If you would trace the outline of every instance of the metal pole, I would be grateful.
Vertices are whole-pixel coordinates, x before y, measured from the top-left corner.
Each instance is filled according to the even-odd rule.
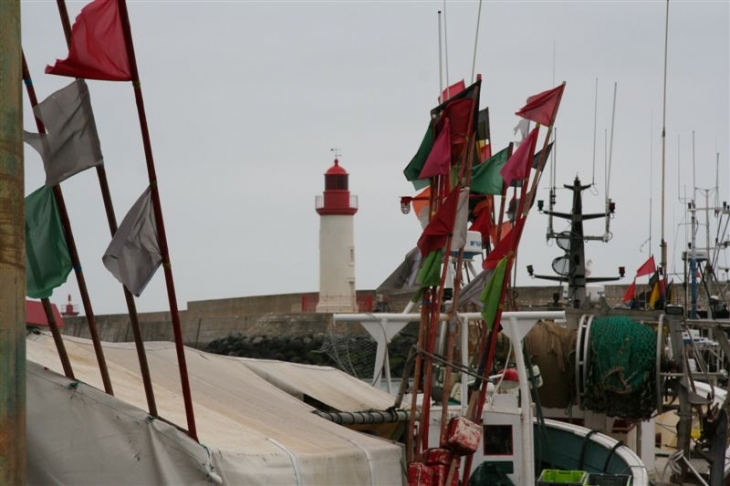
[[[662,133],[661,137],[662,145],[662,154],[661,177],[662,184],[661,197],[661,241],[660,245],[661,253],[661,267],[665,277],[667,273],[667,244],[665,238],[665,188],[666,148],[666,114],[667,68],[668,46],[669,0],[667,0],[666,5],[665,36],[664,63],[663,98],[663,110]]]
[[[0,369],[4,370],[0,376],[0,484],[25,484],[26,462],[25,361],[25,260],[23,136],[22,130],[20,0],[2,0],[0,4]]]

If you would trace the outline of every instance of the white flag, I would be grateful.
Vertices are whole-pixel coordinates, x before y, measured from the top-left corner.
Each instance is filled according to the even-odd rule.
[[[25,141],[42,155],[46,173],[46,186],[52,187],[66,179],[88,168],[104,164],[93,113],[91,107],[88,88],[84,80],[78,79],[66,87],[54,93],[34,108],[34,114],[44,123],[47,134],[25,132]]]
[[[135,203],[125,217],[102,258],[105,267],[130,291],[136,296],[140,295],[162,262],[162,257],[159,247],[150,189],[149,187]]]
[[[460,188],[459,198],[457,204],[451,247],[452,252],[460,250],[466,244],[469,200],[469,188],[465,187]]]
[[[528,136],[529,130],[530,120],[522,118],[514,128],[514,135],[517,136],[519,131],[519,137],[515,146],[517,146]]]

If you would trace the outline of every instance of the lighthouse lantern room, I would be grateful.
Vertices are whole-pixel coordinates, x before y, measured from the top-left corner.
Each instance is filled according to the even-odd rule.
[[[316,308],[316,312],[358,312],[356,298],[354,230],[353,220],[358,208],[358,197],[350,194],[348,184],[349,175],[345,169],[339,165],[339,160],[335,158],[334,165],[325,172],[325,189],[322,195],[316,196],[315,208],[320,217],[319,251],[320,255],[320,283],[319,300]]]

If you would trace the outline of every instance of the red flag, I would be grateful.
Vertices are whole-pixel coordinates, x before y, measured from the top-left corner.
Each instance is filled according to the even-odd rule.
[[[552,125],[560,103],[564,89],[566,83],[564,83],[553,89],[539,93],[539,94],[529,97],[524,107],[515,114],[521,117],[546,126]]]
[[[508,186],[515,180],[524,180],[528,175],[529,171],[534,154],[538,132],[538,127],[535,127],[525,140],[521,142],[518,148],[510,157],[505,165],[500,171],[500,173]]]
[[[448,120],[450,129],[451,153],[453,159],[458,158],[465,144],[468,133],[470,121],[473,121],[474,111],[474,99],[466,97],[448,103],[443,113],[444,119]],[[475,128],[472,123],[472,130]]]
[[[430,221],[418,241],[417,245],[423,257],[435,250],[444,247],[449,235],[453,232],[454,224],[459,198],[460,191],[454,188],[438,210],[436,214]]]
[[[434,143],[422,170],[419,175],[419,179],[423,179],[435,176],[448,174],[451,162],[451,145],[450,126],[449,119],[445,117],[443,125]]]
[[[444,90],[442,94],[439,98],[438,102],[441,103],[448,100],[466,89],[464,80],[463,79],[458,82],[450,86],[445,90]]]
[[[634,300],[635,296],[636,288],[636,281],[634,280],[629,286],[623,298],[623,302],[625,303]]]
[[[69,53],[66,60],[57,60],[54,66],[47,66],[45,72],[49,74],[89,79],[120,81],[130,81],[132,77],[118,7],[118,0],[95,0],[82,9],[72,28]]]
[[[483,264],[483,269],[491,269],[495,268],[501,259],[505,257],[513,256],[516,251],[518,246],[522,228],[526,219],[527,218],[522,217],[507,235],[504,235],[487,257]]]
[[[491,148],[491,144],[489,143],[484,144],[486,145],[480,146],[479,151],[480,156],[479,158],[480,162],[484,162],[488,160],[488,159],[492,157]]]
[[[636,277],[640,277],[646,275],[652,274],[656,272],[656,268],[655,261],[652,254],[647,261],[637,270]]]

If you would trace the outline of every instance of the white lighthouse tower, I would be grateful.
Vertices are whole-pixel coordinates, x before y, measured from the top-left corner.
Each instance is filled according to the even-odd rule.
[[[320,282],[319,301],[316,308],[316,312],[358,312],[356,300],[354,231],[353,220],[358,208],[357,196],[350,195],[348,184],[349,175],[346,170],[339,165],[339,160],[335,158],[334,165],[325,172],[325,189],[322,195],[316,196],[315,207],[320,217],[320,234],[319,239],[320,261]]]

